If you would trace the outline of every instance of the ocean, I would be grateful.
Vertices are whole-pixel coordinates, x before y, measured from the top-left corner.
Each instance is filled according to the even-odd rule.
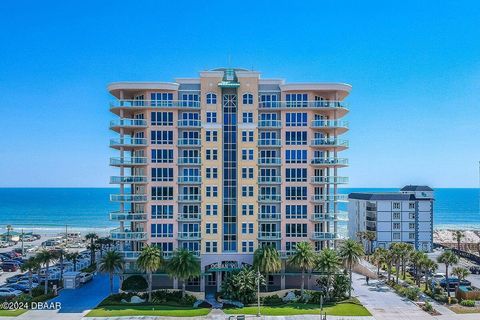
[[[108,212],[118,210],[118,204],[109,202],[109,194],[118,192],[117,188],[0,188],[0,231],[4,231],[7,225],[12,225],[15,230],[23,229],[29,231],[64,230],[66,225],[71,230],[105,230],[115,227],[117,224],[108,220]],[[435,194],[434,228],[439,229],[453,228],[474,229],[480,229],[479,189],[453,188],[437,188]],[[341,193],[380,191],[393,192],[399,190],[394,188],[379,189],[365,188],[342,188]],[[346,210],[346,204],[342,204],[342,209]]]

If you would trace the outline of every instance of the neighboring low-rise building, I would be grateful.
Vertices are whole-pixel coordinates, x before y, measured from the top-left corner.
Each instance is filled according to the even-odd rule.
[[[348,214],[349,212],[348,234],[351,239],[358,239],[360,232],[371,231],[375,233],[372,249],[379,247],[388,248],[392,243],[399,242],[411,243],[416,250],[431,251],[433,247],[433,212],[434,190],[427,186],[420,186],[409,185],[396,192],[349,193]]]

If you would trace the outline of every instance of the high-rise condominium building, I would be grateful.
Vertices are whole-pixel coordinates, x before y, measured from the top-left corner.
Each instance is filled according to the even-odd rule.
[[[343,101],[352,89],[350,85],[339,83],[287,83],[278,79],[261,79],[258,72],[241,69],[220,69],[201,72],[199,78],[183,78],[170,82],[121,82],[109,84],[108,90],[115,98],[110,110],[119,118],[112,121],[110,128],[120,136],[111,140],[110,145],[120,153],[110,159],[111,166],[119,167],[119,175],[111,178],[111,182],[120,186],[120,192],[111,196],[111,200],[119,203],[119,211],[110,214],[111,219],[119,222],[120,226],[110,236],[120,243],[120,249],[127,261],[134,262],[143,246],[149,244],[158,246],[167,259],[176,248],[186,248],[201,257],[202,277],[189,281],[188,285],[194,289],[218,288],[226,272],[252,263],[254,249],[265,244],[275,246],[285,259],[293,251],[297,242],[310,241],[318,251],[327,246],[333,246],[337,237],[337,223],[340,217],[338,202],[347,198],[338,193],[338,185],[347,182],[347,178],[340,175],[338,169],[347,165],[347,159],[340,157],[340,152],[348,147],[347,141],[339,137],[348,130],[348,123],[342,119],[348,112]],[[285,287],[285,276],[273,275],[269,280],[272,286]],[[160,286],[179,285],[166,278],[156,284]]]
[[[399,242],[403,242],[410,243],[417,250],[429,251],[433,250],[433,216],[434,190],[427,186],[414,186],[410,185],[404,187],[398,192],[360,193],[351,193],[349,196],[349,202],[348,206],[349,218],[348,230],[349,238],[358,240],[362,232],[370,231],[374,233],[375,238],[372,242],[372,250],[378,247],[385,248],[389,248],[392,243]]]

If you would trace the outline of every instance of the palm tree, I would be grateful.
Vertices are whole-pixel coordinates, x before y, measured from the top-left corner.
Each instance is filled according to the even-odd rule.
[[[60,266],[60,280],[64,279],[63,278],[64,270],[64,259],[67,253],[64,249],[58,249],[53,252],[55,256],[55,258],[59,260]]]
[[[396,278],[396,282],[398,285],[399,279],[400,269],[400,265],[402,253],[401,243],[393,243],[390,247],[390,251],[393,257],[393,260],[395,264]]]
[[[376,238],[377,240],[377,234],[373,231],[365,231],[364,237],[368,244],[368,253],[369,255],[372,254],[373,250],[373,240],[374,242]]]
[[[274,246],[264,246],[264,247],[260,247],[256,250],[254,254],[253,265],[254,269],[259,271],[265,274],[265,278],[267,279],[265,287],[268,293],[268,273],[274,273],[280,271],[281,267],[281,261],[279,253]]]
[[[66,259],[72,261],[72,262],[74,265],[74,270],[76,273],[77,269],[77,264],[79,256],[79,253],[77,252],[73,252],[71,253],[67,253],[66,255]]]
[[[98,237],[99,236],[95,233],[91,232],[86,235],[85,238],[88,241],[90,241],[90,243],[88,247],[88,249],[90,249],[91,256],[90,257],[90,265],[92,266],[95,262],[95,251],[96,247],[94,242]]]
[[[33,273],[36,271],[40,268],[40,264],[39,263],[34,257],[31,257],[21,265],[21,271],[23,272],[28,271],[29,285],[29,293],[31,297],[32,295],[32,291]]]
[[[335,250],[328,248],[324,248],[319,254],[317,258],[316,264],[316,268],[321,272],[326,274],[326,297],[329,298],[330,281],[332,277],[336,272],[341,264],[341,261]]]
[[[103,253],[106,243],[106,238],[99,238],[95,240],[95,243],[100,252],[100,257],[104,256],[103,255]]]
[[[391,278],[393,265],[396,261],[396,256],[394,252],[391,251],[393,250],[387,250],[385,257],[387,268],[387,281],[390,282]]]
[[[172,257],[167,265],[167,272],[173,277],[182,280],[182,297],[185,297],[185,291],[186,281],[191,278],[199,276],[201,272],[200,262],[193,252],[183,248],[175,251]]]
[[[122,257],[118,252],[114,251],[108,251],[100,260],[99,268],[100,272],[108,273],[110,282],[110,293],[113,294],[113,279],[114,273],[117,273],[123,270],[124,265],[124,261]]]
[[[401,262],[402,268],[402,276],[405,281],[406,273],[406,269],[407,261],[410,256],[411,252],[413,251],[413,247],[411,244],[405,243],[400,243],[400,255],[399,257]]]
[[[465,237],[464,233],[460,230],[456,230],[454,234],[454,237],[457,243],[457,248],[460,252],[460,247],[461,239]]]
[[[11,225],[7,225],[6,227],[7,233],[7,241],[10,241],[10,232],[13,231],[13,227]]]
[[[428,289],[428,278],[429,274],[434,272],[436,271],[438,267],[437,263],[436,262],[428,258],[423,259],[425,260],[420,261],[420,265],[423,270],[424,270],[425,276],[425,291],[429,290]]]
[[[427,259],[427,255],[423,252],[419,251],[412,251],[410,254],[409,260],[410,260],[413,266],[415,272],[415,276],[416,282],[419,287],[420,284],[420,271],[422,268],[421,264]]]
[[[460,282],[466,278],[470,273],[466,268],[458,267],[454,267],[452,271],[452,275],[453,275],[457,276],[459,281],[458,283],[457,290],[460,283]]]
[[[349,298],[351,298],[352,284],[352,273],[354,265],[359,262],[364,253],[363,247],[357,242],[351,239],[344,241],[339,250],[339,255],[343,261],[344,265],[348,268],[349,272]]]
[[[448,250],[447,250],[441,254],[436,260],[440,263],[444,263],[445,265],[446,286],[448,297],[450,297],[449,279],[448,270],[451,265],[459,263],[459,259],[452,251]]]
[[[312,246],[309,242],[300,242],[296,244],[296,248],[293,254],[289,259],[289,261],[292,265],[301,269],[301,276],[302,280],[301,287],[301,295],[303,296],[304,291],[304,287],[305,281],[304,281],[306,269],[310,269],[314,267],[316,260],[316,256],[314,250]]]
[[[43,250],[38,253],[37,252],[36,258],[39,264],[43,264],[45,267],[45,275],[44,294],[46,295],[48,292],[49,269],[50,263],[54,261],[56,258],[56,256],[53,251]]]
[[[152,282],[153,272],[157,271],[164,263],[162,254],[159,248],[152,246],[146,245],[142,250],[136,262],[139,269],[147,273],[148,275],[149,292],[148,301],[151,301],[152,291]]]
[[[382,248],[376,248],[376,249],[373,254],[373,261],[377,267],[377,275],[380,275],[380,269],[384,263],[385,264],[387,261],[386,256],[388,251],[386,249]]]

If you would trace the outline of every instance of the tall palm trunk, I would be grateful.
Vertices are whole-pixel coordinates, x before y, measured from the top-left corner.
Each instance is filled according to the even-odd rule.
[[[48,292],[48,288],[49,272],[49,263],[47,263],[46,266],[45,275],[44,292],[45,296]]]
[[[185,298],[186,288],[186,282],[185,278],[182,282],[182,298]]]
[[[396,265],[396,282],[398,285],[399,281],[400,265],[400,264],[399,260],[397,260]]]
[[[265,273],[266,280],[265,283],[266,292],[268,292],[268,273]]]
[[[351,298],[352,284],[352,269],[353,267],[351,261],[349,264],[349,281],[350,279],[349,284],[349,298]]]
[[[32,296],[32,288],[33,278],[33,274],[31,270],[30,269],[28,273],[29,281],[29,295]]]
[[[302,270],[301,276],[302,278],[301,289],[301,294],[303,297],[304,289],[304,276],[305,272],[303,267]]]
[[[109,278],[110,282],[110,293],[113,294],[113,273],[110,273],[109,276],[110,280]]]
[[[149,272],[149,288],[148,301],[151,302],[152,298],[152,272]]]
[[[377,275],[380,275],[380,264],[378,264],[377,267]]]
[[[446,272],[445,271],[446,279],[446,284],[447,296],[450,297],[449,279],[448,270],[448,266],[449,268],[448,264],[445,264]]]

